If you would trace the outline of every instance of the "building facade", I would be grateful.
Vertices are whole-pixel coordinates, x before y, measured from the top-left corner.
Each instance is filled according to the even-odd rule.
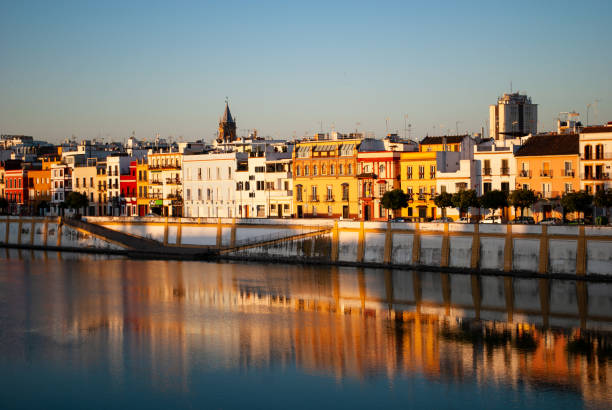
[[[533,104],[530,97],[517,93],[506,93],[498,99],[497,104],[490,106],[489,111],[489,136],[496,140],[537,133],[537,104]]]

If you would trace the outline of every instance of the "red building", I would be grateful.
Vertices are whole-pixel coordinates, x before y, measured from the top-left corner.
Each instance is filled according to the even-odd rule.
[[[122,216],[138,216],[137,207],[137,181],[136,177],[137,161],[131,161],[129,167],[129,173],[120,175],[120,190],[121,212]]]
[[[27,213],[28,208],[27,205],[28,197],[27,170],[19,168],[17,169],[5,169],[5,196],[9,204],[9,213],[17,215]]]
[[[385,192],[400,188],[400,182],[399,178],[400,172],[400,152],[396,151],[373,151],[358,152],[357,158],[358,174],[359,212],[361,220],[385,221],[389,219],[391,215],[391,211],[384,208],[381,204],[381,200]]]

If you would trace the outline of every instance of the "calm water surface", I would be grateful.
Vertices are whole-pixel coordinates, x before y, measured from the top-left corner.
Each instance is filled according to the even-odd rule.
[[[320,408],[540,408],[611,408],[612,396],[612,284],[538,279],[524,279],[375,269],[308,267],[277,265],[125,260],[90,256],[0,249],[0,408]]]

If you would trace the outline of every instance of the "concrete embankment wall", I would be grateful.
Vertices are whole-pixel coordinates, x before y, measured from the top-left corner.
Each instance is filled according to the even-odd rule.
[[[545,274],[612,275],[612,227],[475,224],[400,223],[337,221],[325,219],[260,219],[88,217],[86,221],[135,236],[153,239],[167,246],[220,249],[225,257],[232,258],[279,260],[380,266],[441,268],[507,272],[520,271]],[[0,241],[12,245],[25,245],[92,248],[121,249],[120,245],[64,225],[60,227],[56,219],[10,217],[0,220]],[[308,232],[322,232],[308,236]]]
[[[58,218],[26,217],[11,216],[0,219],[0,243],[15,246],[43,248],[56,248],[76,250],[125,251],[124,247],[105,238],[99,237],[78,229],[62,224]]]

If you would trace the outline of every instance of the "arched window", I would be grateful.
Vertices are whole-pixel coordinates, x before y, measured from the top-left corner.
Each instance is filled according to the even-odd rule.
[[[318,174],[318,169],[317,165],[314,165],[313,168],[313,176],[317,176]]]
[[[334,175],[335,173],[335,166],[332,164],[330,167],[330,175]]]
[[[322,164],[321,167],[321,175],[326,175],[326,168],[325,164]]]
[[[348,164],[348,175],[352,175],[353,171],[352,170],[352,164]]]
[[[381,164],[379,167],[379,173],[381,177],[384,174],[385,170],[385,165]]]

